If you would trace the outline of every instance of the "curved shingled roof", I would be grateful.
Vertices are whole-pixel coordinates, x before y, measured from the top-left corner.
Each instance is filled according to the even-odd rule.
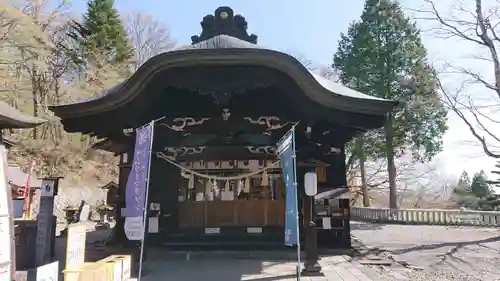
[[[46,122],[46,120],[28,115],[12,107],[6,103],[0,100],[0,129],[28,128],[32,128]]]
[[[226,35],[218,35],[195,44],[183,46],[175,49],[169,52],[180,52],[190,50],[223,49],[257,49],[281,53],[259,45],[250,43],[240,39]],[[361,99],[382,101],[394,104],[394,101],[384,99],[364,94],[349,88],[340,83],[334,82],[314,73],[311,71],[307,70],[312,78],[324,88],[334,94],[357,99]],[[126,81],[125,81],[85,99],[77,101],[76,103],[85,103],[94,100],[100,99],[116,91],[119,91],[121,87]],[[282,53],[284,55],[296,60],[292,56]]]

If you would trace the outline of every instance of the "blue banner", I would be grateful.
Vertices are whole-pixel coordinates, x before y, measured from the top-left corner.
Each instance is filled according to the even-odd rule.
[[[153,135],[153,128],[152,124],[149,124],[138,129],[137,129],[132,167],[126,185],[126,217],[142,217],[144,212],[145,198],[148,181],[149,165],[151,154],[151,147]]]
[[[296,172],[295,149],[295,142],[294,131],[293,129],[288,132],[285,135],[277,144],[280,163],[283,173],[286,193],[285,200],[286,205],[285,216],[285,245],[293,246],[299,243],[299,235],[298,231],[299,227],[298,216],[298,204],[297,193]]]

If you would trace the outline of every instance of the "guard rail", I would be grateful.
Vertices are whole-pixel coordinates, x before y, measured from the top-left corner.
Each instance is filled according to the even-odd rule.
[[[500,212],[496,211],[480,211],[461,209],[396,209],[382,208],[360,207],[351,207],[351,220],[403,224],[416,224],[439,225],[459,225],[482,226],[500,227]]]

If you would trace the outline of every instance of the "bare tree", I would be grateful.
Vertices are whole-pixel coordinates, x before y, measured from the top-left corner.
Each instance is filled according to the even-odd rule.
[[[339,76],[337,72],[335,70],[328,66],[323,64],[319,64],[312,61],[308,59],[303,55],[299,53],[295,53],[287,50],[282,51],[286,53],[291,56],[298,60],[303,66],[313,73],[332,81],[337,82],[339,82]]]
[[[396,179],[398,188],[396,197],[398,201],[398,207],[403,201],[407,207],[408,202],[414,200],[412,204],[418,207],[420,200],[424,199],[429,200],[429,196],[439,194],[443,194],[442,189],[441,177],[438,173],[434,164],[428,163],[423,163],[417,160],[412,156],[410,150],[400,154],[395,160],[395,164],[397,168]],[[359,199],[362,199],[363,206],[367,207],[371,204],[370,200],[375,198],[373,194],[378,194],[384,198],[388,198],[389,182],[387,167],[387,160],[383,158],[379,159],[367,158],[364,166],[365,172],[365,180],[363,181],[361,166],[359,161],[352,161],[347,167],[347,174],[348,184],[354,194],[354,199],[353,203],[359,203]]]
[[[3,7],[0,11],[0,75],[1,89],[3,93],[10,94],[15,93],[21,86],[23,77],[22,72],[22,65],[28,60],[35,65],[40,64],[49,53],[49,40],[45,35],[41,26],[34,22],[34,18],[26,14],[19,8],[14,5],[15,1],[6,0],[2,0],[0,5]],[[8,102],[15,106],[14,99],[7,99]]]
[[[469,57],[473,60],[466,59],[445,64],[445,70],[439,73],[438,85],[442,90],[445,102],[464,123],[472,135],[481,145],[483,150],[489,157],[500,158],[500,131],[496,129],[500,123],[497,112],[500,108],[500,61],[499,57],[500,37],[500,1],[494,1],[485,4],[482,0],[464,1],[453,1],[453,7],[440,7],[438,1],[430,0],[423,0],[426,4],[424,8],[415,10],[418,14],[418,19],[432,22],[433,26],[425,31],[439,39],[447,40],[449,45],[472,46],[475,52]],[[454,85],[458,82],[459,86],[451,90],[446,82],[449,78]],[[469,62],[478,66],[474,68]]]
[[[150,58],[156,55],[170,50],[175,47],[176,43],[171,36],[170,30],[167,26],[150,15],[140,12],[135,12],[128,15],[126,19],[126,29],[132,44],[135,50],[135,60],[134,65],[136,70],[140,66]]]
[[[19,131],[15,130],[10,131],[12,137],[20,141],[18,149],[26,148],[36,151],[44,169],[44,174],[54,174],[56,168],[66,169],[70,166],[81,164],[81,159],[95,139],[91,137],[65,133],[58,119],[53,117],[52,113],[48,110],[48,106],[78,100],[89,96],[123,80],[123,76],[119,70],[107,65],[96,66],[89,64],[85,71],[85,75],[80,75],[74,70],[75,66],[72,62],[69,51],[72,47],[67,35],[71,19],[68,12],[70,7],[69,2],[64,0],[53,1],[49,0],[0,0],[0,72],[0,99],[5,100],[22,111],[41,117],[50,121],[34,130]]]

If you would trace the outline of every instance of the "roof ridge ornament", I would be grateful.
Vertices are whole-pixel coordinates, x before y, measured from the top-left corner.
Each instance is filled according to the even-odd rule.
[[[202,29],[200,36],[197,35],[191,36],[192,44],[195,44],[213,37],[224,34],[230,36],[255,44],[257,44],[257,35],[253,34],[248,34],[247,30],[248,24],[245,18],[240,15],[234,15],[232,8],[225,6],[221,6],[215,10],[214,15],[206,15],[201,23]]]

